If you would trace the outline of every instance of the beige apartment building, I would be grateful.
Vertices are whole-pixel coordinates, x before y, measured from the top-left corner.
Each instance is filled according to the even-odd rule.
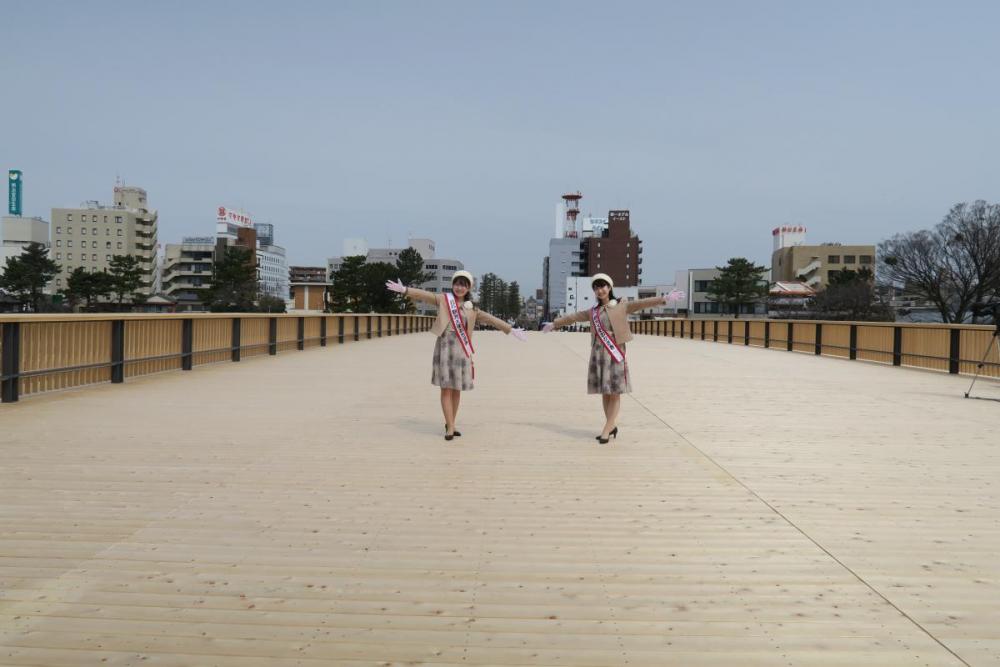
[[[816,291],[826,287],[830,280],[830,275],[844,269],[855,271],[867,267],[874,275],[876,247],[872,245],[845,245],[838,243],[825,243],[817,245],[805,245],[806,228],[801,226],[783,226],[773,229],[772,234],[774,241],[771,264],[771,282],[801,282]]]
[[[115,186],[113,205],[103,205],[96,201],[89,201],[77,208],[52,208],[50,257],[62,268],[52,283],[56,291],[66,288],[68,277],[76,267],[81,267],[90,272],[108,270],[113,255],[132,255],[138,258],[143,271],[143,279],[138,291],[148,296],[154,294],[157,271],[157,211],[148,208],[146,191],[138,187]]]
[[[801,245],[782,248],[772,253],[771,282],[803,282],[815,291],[828,286],[830,274],[846,268],[855,271],[865,267],[874,273],[875,245],[844,245],[833,243],[819,245]]]

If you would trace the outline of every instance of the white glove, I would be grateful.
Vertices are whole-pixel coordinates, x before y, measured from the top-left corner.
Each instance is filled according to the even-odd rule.
[[[542,329],[543,334],[544,333],[548,333],[554,330],[554,323],[549,322],[544,325]]]
[[[526,334],[524,329],[520,328],[513,328],[511,331],[511,335],[517,339],[522,342],[526,342],[527,338]]]
[[[684,291],[675,289],[663,297],[665,304],[680,301],[686,299],[686,294]]]
[[[406,292],[406,286],[400,281],[393,281],[391,280],[386,282],[385,286],[390,291],[402,294]]]

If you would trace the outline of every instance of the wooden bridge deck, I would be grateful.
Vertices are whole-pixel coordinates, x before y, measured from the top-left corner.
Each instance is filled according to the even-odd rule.
[[[477,389],[464,395],[458,439],[445,443],[435,389],[429,385],[431,336],[406,336],[160,375],[132,382],[42,396],[0,408],[0,665],[189,665],[250,666],[414,664],[443,665],[824,665],[1000,665],[1000,404],[962,399],[968,378],[680,339],[640,337],[629,348],[635,393],[623,400],[620,438],[611,446],[599,447],[600,400],[585,394],[586,335],[532,334],[526,345],[493,333],[478,335]],[[987,380],[981,393],[1000,398],[1000,384]]]

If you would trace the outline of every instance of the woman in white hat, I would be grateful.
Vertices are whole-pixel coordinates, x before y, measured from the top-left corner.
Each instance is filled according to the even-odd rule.
[[[472,273],[462,270],[456,272],[452,279],[452,292],[439,294],[407,286],[398,281],[387,281],[386,288],[412,299],[435,305],[437,309],[437,317],[431,331],[437,338],[433,355],[432,384],[440,388],[440,399],[445,421],[445,439],[449,441],[460,434],[455,427],[462,391],[473,390],[475,374],[473,356],[472,333],[477,322],[486,323],[524,342],[526,337],[523,329],[513,328],[505,322],[475,307],[470,294],[473,283]]]
[[[599,273],[592,277],[592,285],[597,303],[594,307],[565,316],[545,325],[543,333],[574,323],[590,321],[592,340],[588,371],[588,394],[601,394],[606,421],[601,433],[596,439],[602,444],[606,444],[612,436],[617,437],[618,429],[616,422],[620,407],[621,394],[632,392],[625,345],[633,338],[627,322],[629,314],[682,298],[677,290],[665,296],[659,296],[619,303],[613,292],[613,280],[607,274]]]

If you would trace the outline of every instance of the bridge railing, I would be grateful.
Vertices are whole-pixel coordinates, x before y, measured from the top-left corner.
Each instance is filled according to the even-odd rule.
[[[179,314],[13,315],[0,315],[0,400],[15,403],[20,397],[55,390],[106,382],[121,383],[128,378],[173,370],[190,370],[195,366],[226,361],[238,362],[244,358],[288,351],[351,343],[378,337],[407,334],[429,330],[435,318],[420,315],[332,314],[185,313]]]
[[[630,324],[633,333],[684,338],[867,361],[891,365],[936,370],[956,374],[973,374],[989,347],[989,353],[980,372],[984,377],[1000,377],[1000,346],[995,343],[990,347],[995,330],[994,326],[796,320],[684,319],[633,320]]]

